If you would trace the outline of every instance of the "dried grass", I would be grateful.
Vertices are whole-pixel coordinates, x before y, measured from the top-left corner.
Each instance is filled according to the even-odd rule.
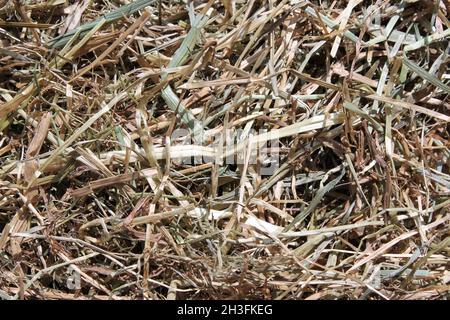
[[[448,299],[450,290],[449,254],[450,184],[450,43],[449,0],[353,1],[189,1],[100,1],[0,1],[0,299]],[[280,144],[268,150],[280,152],[279,167],[270,175],[261,174],[262,158],[253,164],[250,160],[254,148],[275,140]],[[227,130],[242,130],[241,140],[230,149],[226,137]],[[205,157],[206,161],[194,164],[179,163],[185,157]],[[73,274],[82,277],[79,289],[68,286]],[[234,166],[224,160],[239,156],[243,162]],[[172,133],[183,128],[188,135],[174,139]]]

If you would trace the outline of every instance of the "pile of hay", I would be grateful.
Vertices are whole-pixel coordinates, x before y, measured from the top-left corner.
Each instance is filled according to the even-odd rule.
[[[330,0],[234,1],[82,0],[2,1],[0,10],[0,299],[444,299],[449,297],[450,122],[450,1],[409,0],[395,1]]]

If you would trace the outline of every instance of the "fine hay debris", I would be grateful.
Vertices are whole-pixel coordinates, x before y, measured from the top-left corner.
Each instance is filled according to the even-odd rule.
[[[0,299],[445,299],[449,298],[450,140],[450,1],[434,1],[290,0],[248,1],[114,0],[108,1],[25,0],[0,2]]]

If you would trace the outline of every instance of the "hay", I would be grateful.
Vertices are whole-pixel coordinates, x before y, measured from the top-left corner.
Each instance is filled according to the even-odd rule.
[[[445,299],[449,297],[450,142],[450,42],[449,1],[287,1],[97,1],[0,1],[0,299]]]

